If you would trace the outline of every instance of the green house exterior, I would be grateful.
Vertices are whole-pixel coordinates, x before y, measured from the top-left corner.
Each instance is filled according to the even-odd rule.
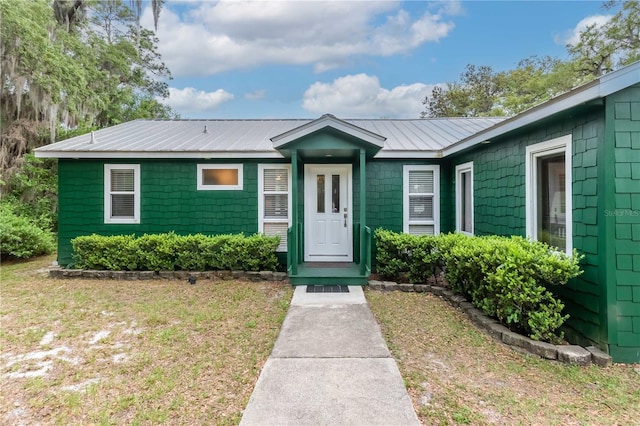
[[[336,282],[365,285],[376,256],[372,230],[379,228],[420,234],[463,232],[479,235],[517,235],[560,242],[559,248],[584,254],[582,276],[555,290],[562,299],[570,316],[565,334],[572,343],[597,346],[611,354],[615,362],[640,362],[640,63],[635,63],[509,119],[343,120],[327,114],[315,120],[220,120],[134,121],[37,149],[36,156],[59,158],[59,264],[73,264],[72,238],[93,233],[108,235],[174,232],[181,234],[264,233],[281,235],[280,259],[293,285]]]

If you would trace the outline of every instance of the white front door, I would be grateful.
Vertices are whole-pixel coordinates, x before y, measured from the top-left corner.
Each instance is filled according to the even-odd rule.
[[[351,262],[353,258],[352,253],[352,180],[352,168],[350,164],[328,165],[313,165],[307,164],[305,168],[305,261],[338,261]]]

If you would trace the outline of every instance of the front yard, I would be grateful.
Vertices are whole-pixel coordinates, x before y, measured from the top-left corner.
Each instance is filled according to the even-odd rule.
[[[0,424],[132,424],[142,423],[193,424],[237,424],[262,367],[272,348],[287,310],[292,292],[288,285],[280,283],[250,283],[230,281],[200,281],[195,285],[177,281],[135,281],[55,280],[48,278],[45,268],[54,258],[47,258],[31,262],[2,266],[1,279],[0,379],[2,383],[0,398]]]
[[[272,348],[293,292],[287,284],[203,280],[194,285],[179,281],[50,280],[46,268],[53,258],[45,258],[30,262],[3,265],[0,271],[0,383],[0,424],[237,424],[261,369]],[[365,292],[391,351],[395,356],[421,421],[425,424],[637,424],[640,417],[640,365],[616,365],[606,369],[573,367],[518,353],[494,341],[470,323],[465,316],[431,294]]]
[[[397,361],[420,420],[426,425],[442,424],[553,425],[625,425],[640,424],[640,365],[615,365],[606,369],[595,366],[586,368],[546,361],[531,355],[518,353],[492,339],[473,325],[464,314],[456,310],[441,299],[430,294],[397,292],[387,293],[368,291],[366,295],[372,310],[379,322],[388,345]]]

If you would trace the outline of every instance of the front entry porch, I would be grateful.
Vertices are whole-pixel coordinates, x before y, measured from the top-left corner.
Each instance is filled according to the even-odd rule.
[[[287,235],[287,271],[291,285],[366,285],[371,271],[371,256],[372,234],[366,219],[366,164],[382,147],[386,138],[326,114],[319,119],[271,139],[275,148],[286,158],[291,160],[291,205]]]
[[[371,272],[371,248],[372,236],[370,228],[359,224],[354,224],[354,262],[303,262],[303,237],[302,224],[297,226],[289,228],[287,234],[287,270],[290,284],[295,286],[302,285],[355,285],[359,286],[366,285]]]

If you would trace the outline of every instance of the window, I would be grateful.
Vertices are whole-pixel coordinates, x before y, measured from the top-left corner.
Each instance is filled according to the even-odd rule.
[[[104,167],[104,223],[140,223],[140,165],[128,164],[105,164]]]
[[[269,165],[262,164],[258,166],[258,204],[259,216],[258,220],[259,232],[269,236],[280,235],[280,244],[277,250],[283,252],[287,250],[287,230],[290,225],[291,185],[290,166],[277,164]]]
[[[473,234],[474,230],[473,201],[473,162],[468,162],[455,167],[456,175],[456,231],[467,234]]]
[[[198,164],[197,169],[197,190],[243,190],[243,164]]]
[[[416,235],[434,235],[439,233],[439,166],[407,166],[404,166],[403,192],[404,196],[403,206],[404,216],[404,232]]]
[[[545,142],[526,147],[526,217],[527,235],[532,239],[545,242],[550,245],[570,254],[572,250],[572,226],[571,153],[571,134]]]

